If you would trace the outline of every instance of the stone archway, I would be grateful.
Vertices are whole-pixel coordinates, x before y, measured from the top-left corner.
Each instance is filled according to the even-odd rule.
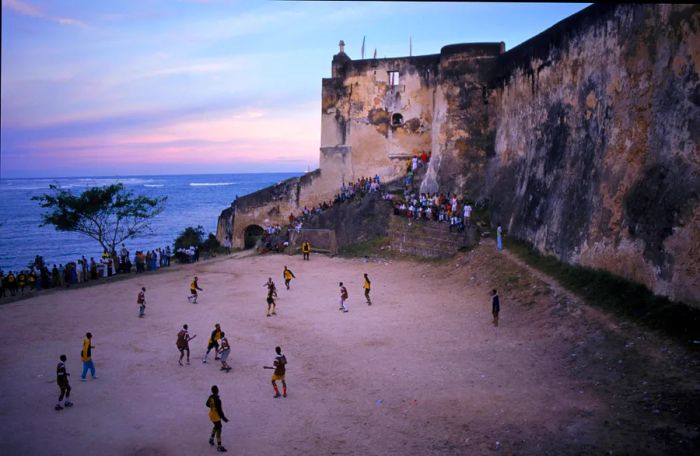
[[[244,249],[254,248],[258,241],[263,237],[264,233],[264,229],[258,225],[250,225],[244,229]]]

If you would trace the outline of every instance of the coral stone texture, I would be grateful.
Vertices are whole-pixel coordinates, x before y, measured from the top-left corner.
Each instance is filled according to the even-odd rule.
[[[496,155],[490,165],[487,192],[495,216],[512,235],[531,241],[539,250],[569,262],[601,268],[648,286],[656,293],[697,305],[700,301],[700,276],[697,269],[700,259],[699,229],[700,159],[698,153],[700,89],[698,75],[700,48],[698,5],[621,5],[592,7],[502,55],[497,66],[503,72],[494,84],[493,111]]]
[[[406,171],[406,159],[427,150],[432,155],[420,187],[423,192],[455,192],[487,204],[494,224],[499,222],[510,235],[533,243],[540,251],[570,263],[599,268],[643,284],[658,294],[700,307],[700,156],[697,149],[700,136],[700,8],[696,5],[597,5],[589,7],[505,53],[504,43],[472,43],[443,46],[439,54],[396,58],[353,60],[342,50],[332,58],[332,77],[322,80],[320,169],[298,186],[282,183],[274,189],[243,198],[219,219],[218,238],[232,237],[234,246],[243,246],[242,232],[252,224],[276,223],[290,213],[332,198],[342,184],[377,174],[386,181],[402,177]]]

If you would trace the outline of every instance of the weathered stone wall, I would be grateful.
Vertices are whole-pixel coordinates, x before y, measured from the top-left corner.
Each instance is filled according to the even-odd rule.
[[[490,121],[495,135],[494,156],[490,161],[483,195],[490,199],[493,216],[514,236],[531,241],[540,250],[569,262],[601,268],[646,285],[657,293],[700,306],[700,156],[697,143],[700,138],[700,15],[698,5],[594,5],[497,58],[489,96]]]
[[[503,52],[504,43],[470,43],[466,44],[444,46],[441,51],[439,71],[434,99],[434,115],[432,127],[431,148],[433,152],[426,175],[421,187],[421,192],[455,192],[472,196],[480,192],[484,185],[485,166],[493,155],[493,130],[489,127],[488,106],[488,84],[497,56]]]
[[[462,232],[450,231],[450,226],[445,223],[423,220],[417,220],[392,215],[388,231],[391,249],[396,252],[432,258],[442,258],[452,256],[462,249],[470,248],[478,244],[479,234],[474,225],[469,226]]]
[[[222,243],[228,236],[232,241],[233,247],[244,248],[244,233],[246,228],[251,225],[256,225],[264,227],[277,224],[286,226],[290,214],[299,215],[305,206],[311,207],[325,201],[331,200],[338,190],[335,186],[328,185],[322,178],[319,169],[302,176],[288,179],[276,185],[271,186],[240,198],[229,207],[222,212],[218,220],[216,237]]]
[[[438,69],[439,55],[429,56],[345,61],[340,76],[323,80],[322,109],[322,162],[326,151],[342,146],[348,153],[348,159],[341,163],[335,162],[337,176],[348,182],[364,177],[378,175],[385,180],[394,179],[405,174],[406,159],[431,149],[431,133],[433,96]],[[389,72],[398,72],[398,84],[391,84]],[[330,168],[321,163],[322,173]]]
[[[375,192],[365,196],[364,198],[346,202],[335,205],[330,209],[319,214],[314,215],[304,224],[304,228],[317,229],[330,229],[335,231],[338,248],[380,237],[387,236],[390,215],[392,210],[389,202],[382,200],[380,194]]]

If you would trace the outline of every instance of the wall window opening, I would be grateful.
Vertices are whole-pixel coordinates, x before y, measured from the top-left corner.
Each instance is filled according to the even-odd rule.
[[[394,87],[399,85],[399,72],[397,71],[389,71],[388,74],[389,86],[390,86]]]

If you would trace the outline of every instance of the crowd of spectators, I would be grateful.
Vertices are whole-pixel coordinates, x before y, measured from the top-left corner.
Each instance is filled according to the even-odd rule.
[[[45,262],[42,256],[37,255],[32,263],[25,269],[18,271],[8,271],[7,275],[0,269],[0,297],[23,295],[25,291],[38,291],[42,289],[66,287],[77,284],[108,278],[119,274],[140,273],[170,266],[172,253],[170,247],[160,248],[148,251],[137,251],[132,258],[123,243],[118,254],[114,249],[111,254],[106,249],[97,261],[92,256],[89,260],[84,256],[66,264],[54,264],[50,267]]]
[[[403,199],[397,198],[393,200],[394,215],[415,219],[430,220],[437,222],[449,223],[450,227],[450,231],[456,231],[461,232],[470,224],[473,208],[470,202],[465,198],[459,198],[456,194],[432,193],[418,193],[411,191],[407,191],[404,195]]]

